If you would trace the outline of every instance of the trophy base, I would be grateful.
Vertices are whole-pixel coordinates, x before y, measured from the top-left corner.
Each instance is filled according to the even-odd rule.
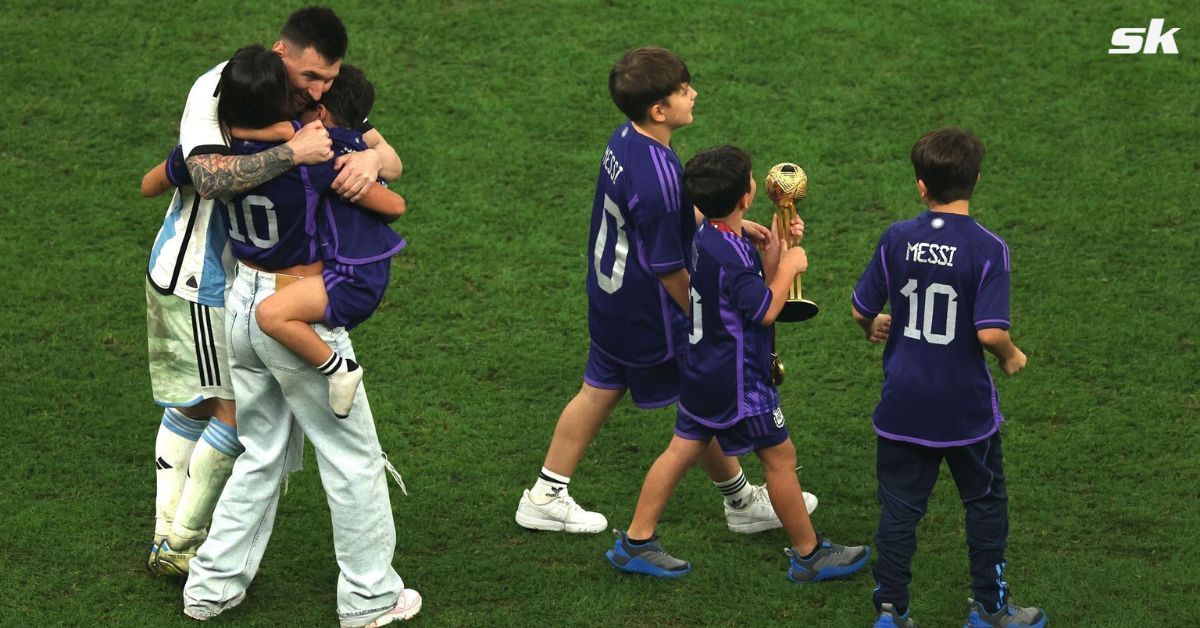
[[[798,322],[808,320],[816,316],[820,311],[818,305],[811,301],[803,299],[794,301],[787,301],[776,319],[776,322]]]

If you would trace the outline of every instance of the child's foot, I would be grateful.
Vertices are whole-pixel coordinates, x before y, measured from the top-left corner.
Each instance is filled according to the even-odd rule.
[[[1041,628],[1045,626],[1047,621],[1046,613],[1043,609],[1034,607],[1020,607],[1008,602],[994,614],[987,613],[983,607],[972,598],[968,598],[969,606],[969,615],[963,628],[991,628],[995,627],[1014,628]]]
[[[330,405],[334,414],[342,420],[348,417],[352,408],[356,392],[364,374],[364,368],[351,360],[345,359],[347,370],[339,370],[328,376]]]
[[[606,551],[606,557],[615,568],[626,573],[635,573],[666,578],[677,578],[688,574],[691,569],[690,563],[676,558],[666,553],[656,535],[644,543],[638,544],[630,543],[626,533],[622,531],[613,530],[617,538],[612,549]]]
[[[874,625],[874,628],[915,628],[916,625],[909,615],[910,609],[906,609],[903,614],[898,613],[893,604],[889,603],[883,603],[881,607],[879,615]]]
[[[817,538],[817,548],[811,556],[803,558],[795,548],[787,548],[784,552],[792,559],[787,577],[797,583],[809,583],[848,576],[865,566],[870,554],[870,548],[866,546],[845,546],[830,542],[818,533]]]
[[[607,521],[603,514],[586,510],[577,504],[564,488],[547,495],[548,501],[543,504],[536,503],[530,490],[524,491],[515,516],[516,523],[527,529],[549,531],[564,531],[570,533],[598,533],[607,526]]]
[[[733,506],[726,500],[725,505],[725,516],[729,530],[736,533],[749,534],[780,528],[782,525],[770,502],[769,494],[765,486],[755,486],[750,499],[739,508]],[[814,494],[804,492],[803,494],[807,511],[811,514],[817,506],[818,500]]]

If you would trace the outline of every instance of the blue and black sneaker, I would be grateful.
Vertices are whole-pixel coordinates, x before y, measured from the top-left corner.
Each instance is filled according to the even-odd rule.
[[[612,549],[606,552],[607,559],[614,567],[623,572],[643,574],[663,578],[677,578],[688,574],[691,569],[690,563],[676,558],[666,553],[656,535],[643,544],[631,544],[626,533],[618,530],[613,530],[617,538]]]
[[[877,619],[874,624],[874,628],[915,628],[916,624],[910,617],[910,609],[906,609],[903,614],[899,613],[893,604],[889,603],[882,603],[880,611]]]
[[[1047,617],[1044,609],[1033,607],[1019,607],[1008,602],[994,614],[986,612],[982,605],[977,602],[972,598],[968,598],[969,606],[969,615],[963,628],[1043,628],[1047,622]]]
[[[789,579],[797,583],[809,583],[849,576],[866,565],[871,551],[868,546],[853,546],[849,547],[830,542],[818,533],[817,538],[817,548],[813,555],[804,559],[795,548],[788,548],[784,551],[791,559],[788,575]]]

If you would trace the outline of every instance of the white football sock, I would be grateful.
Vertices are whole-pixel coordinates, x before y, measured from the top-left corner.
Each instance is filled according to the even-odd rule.
[[[183,490],[168,538],[168,544],[172,550],[179,551],[192,548],[205,538],[216,505],[224,486],[230,475],[236,458],[244,449],[236,438],[236,429],[214,419],[204,432],[203,437],[192,454],[188,480]]]
[[[155,543],[159,543],[168,535],[186,479],[190,458],[209,419],[190,419],[174,408],[165,408],[155,442],[156,496]]]

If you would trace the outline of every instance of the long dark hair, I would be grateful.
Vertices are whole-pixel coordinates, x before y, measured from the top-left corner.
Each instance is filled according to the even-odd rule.
[[[230,140],[231,127],[261,128],[292,117],[290,90],[285,67],[278,54],[257,44],[240,48],[222,70],[219,86],[218,121],[226,142]]]

